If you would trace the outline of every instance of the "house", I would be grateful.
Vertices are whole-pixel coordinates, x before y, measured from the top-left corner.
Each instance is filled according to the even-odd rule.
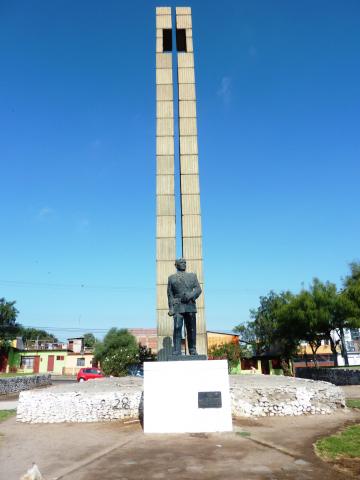
[[[141,345],[146,346],[151,349],[153,353],[157,353],[157,328],[127,328],[128,332],[132,334]],[[239,339],[239,335],[233,333],[222,331],[207,331],[207,337],[208,349],[215,345],[218,345],[226,343],[238,343]]]
[[[67,349],[72,352],[75,353],[80,353],[85,351],[84,338],[85,337],[79,337],[75,338],[69,338],[68,341]]]
[[[314,360],[312,350],[309,344],[302,342],[298,350],[298,354],[293,360],[294,369],[301,367],[312,367],[316,366]],[[334,356],[332,352],[328,341],[322,340],[321,344],[316,353],[316,360],[319,367],[326,367],[335,365]]]
[[[89,352],[78,353],[74,352],[68,352],[66,359],[65,365],[63,371],[63,375],[76,376],[81,368],[87,368],[92,367],[97,365],[94,359],[94,354]]]
[[[352,329],[346,329],[344,333],[345,335],[345,343],[349,364],[351,366],[356,365],[360,365],[360,329],[356,328]],[[338,366],[345,366],[345,361],[339,350],[338,357]]]
[[[356,328],[354,329],[345,329],[344,333],[345,339],[345,345],[349,362],[349,366],[360,365],[360,329]],[[323,340],[316,352],[316,362],[319,367],[330,367],[335,366],[334,355],[332,351],[328,340]],[[294,360],[294,368],[303,367],[314,367],[315,363],[310,345],[304,342],[299,346],[298,355]],[[331,333],[334,341],[338,343],[336,348],[337,352],[337,358],[338,366],[344,366],[345,362],[344,358],[341,354],[338,335],[335,331]]]
[[[136,338],[137,342],[146,347],[151,348],[152,352],[155,353],[157,352],[157,329],[155,328],[129,328],[128,331],[130,333]]]
[[[35,373],[50,373],[54,375],[76,375],[80,368],[94,366],[94,356],[91,350],[84,347],[84,337],[78,337],[76,338],[69,338],[67,342],[52,342],[40,340],[35,340],[27,341],[23,348],[14,350],[11,357],[9,355],[9,369],[14,372]]]
[[[207,331],[207,340],[208,350],[215,346],[232,343],[237,344],[239,343],[239,334],[231,333],[233,332],[219,331]]]
[[[24,350],[19,352],[19,359],[17,363],[17,371],[27,373],[50,373],[56,375],[62,375],[65,364],[65,360],[67,355],[67,350],[54,348],[40,350],[36,349]]]
[[[17,360],[18,352],[21,349],[23,349],[23,342],[21,337],[17,337],[17,338],[11,341],[10,346],[6,349],[0,349],[0,373],[8,373],[12,371]],[[1,341],[0,346],[1,348]]]

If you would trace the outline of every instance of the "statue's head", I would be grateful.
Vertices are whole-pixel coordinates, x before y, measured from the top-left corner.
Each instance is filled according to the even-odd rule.
[[[184,258],[180,258],[175,261],[175,266],[178,271],[185,271],[186,269],[186,260]]]

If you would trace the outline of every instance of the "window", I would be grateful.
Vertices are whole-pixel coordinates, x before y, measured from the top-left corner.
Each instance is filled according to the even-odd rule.
[[[85,366],[85,358],[77,358],[77,366]]]
[[[163,29],[163,52],[171,52],[172,50],[172,30],[170,29]]]
[[[276,358],[271,360],[272,364],[272,368],[275,369],[281,369],[281,362],[279,358]]]
[[[350,353],[354,353],[356,351],[355,346],[355,345],[354,341],[345,341],[346,347],[347,352]]]
[[[22,356],[21,359],[21,364],[22,368],[24,368],[33,369],[34,365],[34,357],[28,357]]]
[[[250,370],[254,368],[256,369],[257,367],[257,361],[258,360],[245,358],[241,360],[241,369],[244,370]]]
[[[186,37],[186,33],[185,29],[177,29],[176,32],[176,41],[177,51],[180,52],[187,52]]]
[[[360,338],[360,333],[359,329],[350,329],[351,339],[352,340],[359,340]]]
[[[64,360],[64,356],[57,356],[56,359],[58,361],[63,361]]]

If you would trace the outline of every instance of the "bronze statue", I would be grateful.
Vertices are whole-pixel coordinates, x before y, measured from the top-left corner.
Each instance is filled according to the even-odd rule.
[[[200,295],[202,291],[195,273],[186,272],[186,260],[182,258],[175,260],[175,266],[178,272],[168,277],[168,286],[167,290],[169,309],[169,316],[174,316],[174,321],[173,342],[174,346],[173,355],[181,355],[182,326],[185,322],[186,333],[190,355],[197,355],[196,346],[196,300]]]

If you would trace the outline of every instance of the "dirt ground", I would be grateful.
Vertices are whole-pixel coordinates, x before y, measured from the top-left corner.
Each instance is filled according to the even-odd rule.
[[[35,462],[46,480],[64,479],[69,480],[160,479],[185,480],[189,479],[206,480],[210,479],[275,480],[310,480],[320,475],[328,480],[339,480],[352,478],[347,474],[339,472],[316,457],[313,451],[313,444],[318,438],[333,433],[347,424],[360,423],[360,412],[348,409],[331,415],[288,417],[268,417],[256,420],[246,418],[234,421],[234,432],[222,434],[145,435],[139,423],[124,424],[119,422],[88,424],[38,424],[34,425],[17,423],[14,417],[0,424],[0,479],[17,480]]]
[[[346,398],[357,399],[359,399],[360,397],[360,385],[346,385],[348,386],[344,386],[340,387],[343,389]]]

